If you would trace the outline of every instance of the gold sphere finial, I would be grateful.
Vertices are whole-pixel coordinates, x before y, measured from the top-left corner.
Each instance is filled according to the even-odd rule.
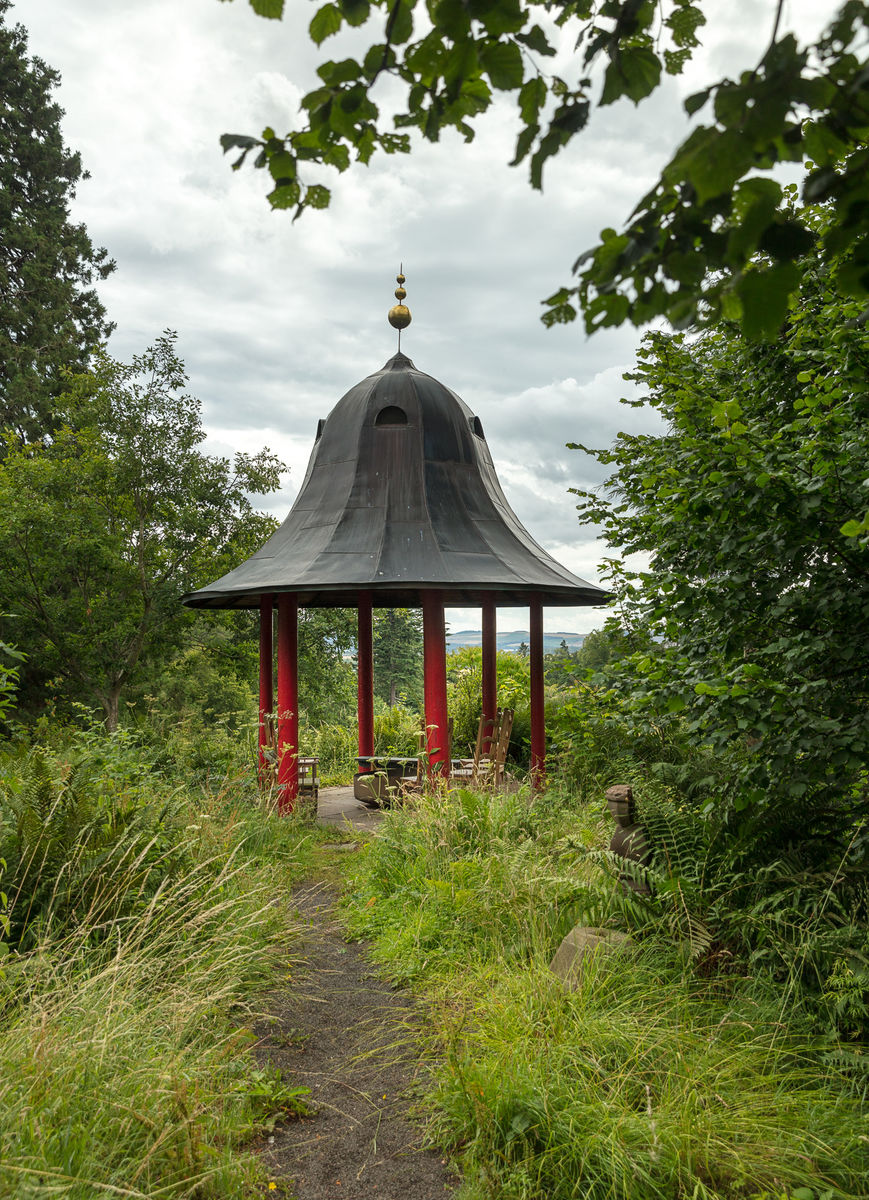
[[[399,331],[399,348],[401,330],[406,328],[410,325],[412,318],[409,308],[403,303],[407,294],[404,286],[405,278],[402,265],[396,279],[399,286],[395,289],[394,295],[399,302],[388,311],[388,320],[391,326]]]

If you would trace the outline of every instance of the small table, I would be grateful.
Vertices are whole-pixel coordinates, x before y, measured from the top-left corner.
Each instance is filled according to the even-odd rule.
[[[420,771],[419,759],[415,757],[400,757],[384,755],[358,756],[357,760],[360,769],[354,777],[354,797],[370,807],[376,807],[382,804],[387,805],[397,789],[418,783]]]

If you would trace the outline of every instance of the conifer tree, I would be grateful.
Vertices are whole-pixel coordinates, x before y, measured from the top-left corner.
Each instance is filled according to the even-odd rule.
[[[392,707],[396,704],[400,693],[404,693],[412,703],[419,703],[422,683],[422,620],[420,611],[411,609],[385,609],[375,613],[373,636],[374,660],[374,689],[376,694]]]
[[[92,285],[115,269],[105,250],[94,248],[84,225],[71,222],[69,207],[79,180],[87,178],[78,155],[65,147],[59,125],[64,112],[52,97],[60,75],[36,57],[29,58],[26,29],[7,23],[9,0],[0,1],[0,180],[0,428],[11,427],[20,440],[33,441],[53,427],[53,397],[59,393],[64,367],[83,368],[92,350],[110,333],[104,307]]]

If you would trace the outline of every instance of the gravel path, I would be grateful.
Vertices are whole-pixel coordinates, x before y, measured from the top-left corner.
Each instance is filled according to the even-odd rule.
[[[334,916],[334,894],[322,883],[306,883],[294,892],[293,900],[308,931],[300,948],[305,970],[286,995],[272,998],[272,1025],[260,1027],[259,1058],[279,1066],[287,1083],[309,1087],[314,1115],[278,1128],[263,1152],[270,1178],[279,1183],[284,1194],[307,1200],[445,1200],[458,1182],[437,1151],[422,1148],[422,1129],[407,1116],[420,1066],[414,1050],[420,1018],[412,997],[389,986],[364,957],[360,943],[346,943]]]

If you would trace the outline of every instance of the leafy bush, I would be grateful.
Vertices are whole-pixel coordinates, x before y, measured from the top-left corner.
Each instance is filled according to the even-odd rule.
[[[799,848],[771,857],[763,826],[750,830],[742,825],[734,836],[725,813],[704,813],[658,782],[636,780],[638,819],[645,829],[653,856],[649,866],[634,873],[652,887],[650,898],[633,895],[624,902],[625,917],[633,928],[648,934],[665,929],[688,949],[699,970],[706,973],[738,966],[765,988],[775,987],[794,1003],[806,1004],[816,1024],[839,1035],[865,1037],[869,1030],[869,887],[860,855],[825,864],[811,863]],[[623,860],[599,853],[598,860],[617,873],[632,870]],[[863,831],[855,822],[854,844]]]
[[[14,788],[16,799],[0,805],[0,855],[6,862],[10,937],[21,950],[30,947],[51,929],[55,935],[73,923],[86,923],[99,939],[107,937],[116,922],[145,906],[166,879],[183,874],[191,865],[190,850],[184,839],[182,811],[171,794],[159,800],[147,764],[140,764],[138,780],[125,777],[125,752],[114,765],[83,754],[79,745],[74,763],[59,764],[37,747],[24,758]]]
[[[453,720],[453,753],[457,758],[474,753],[482,708],[482,651],[480,647],[466,646],[451,653],[446,657],[448,710]],[[528,660],[512,653],[501,652],[496,655],[497,700],[498,706],[514,709],[514,720],[508,756],[513,762],[527,767],[530,755],[530,669]]]
[[[599,676],[547,695],[546,720],[550,746],[551,772],[560,785],[569,788],[590,799],[612,784],[628,782],[636,775],[642,778],[652,775],[672,783],[686,796],[706,798],[726,774],[727,762],[723,755],[716,756],[692,739],[683,721],[675,714],[661,715],[647,710],[641,723],[633,719],[623,696]]]
[[[423,718],[415,711],[402,704],[391,707],[386,706],[375,712],[374,729],[375,753],[382,755],[393,755],[401,757],[414,757],[420,753],[420,741],[423,729]]]

